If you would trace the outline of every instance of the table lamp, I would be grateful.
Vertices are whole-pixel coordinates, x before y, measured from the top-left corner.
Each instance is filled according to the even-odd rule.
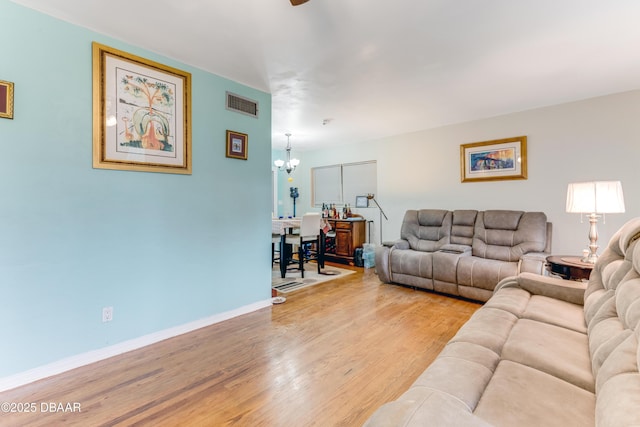
[[[596,181],[592,182],[581,182],[568,184],[566,207],[566,212],[573,213],[587,214],[590,221],[588,253],[585,250],[585,255],[580,261],[592,264],[596,262],[598,256],[597,253],[597,221],[603,214],[610,213],[621,213],[625,212],[623,193],[620,181]]]

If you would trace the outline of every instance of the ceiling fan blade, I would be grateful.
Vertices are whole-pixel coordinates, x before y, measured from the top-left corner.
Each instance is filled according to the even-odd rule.
[[[293,6],[297,6],[305,3],[310,0],[290,0],[290,1]]]

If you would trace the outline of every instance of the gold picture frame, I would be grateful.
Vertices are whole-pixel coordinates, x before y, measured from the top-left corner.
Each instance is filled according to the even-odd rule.
[[[244,160],[248,160],[248,136],[247,134],[229,130],[226,130],[226,157]]]
[[[527,136],[522,136],[460,145],[461,182],[493,181],[527,179]]]
[[[0,118],[13,119],[14,101],[14,83],[7,81],[0,80]]]
[[[149,60],[94,42],[92,46],[93,54],[93,168],[184,174],[192,174],[191,121],[191,74],[187,72]]]

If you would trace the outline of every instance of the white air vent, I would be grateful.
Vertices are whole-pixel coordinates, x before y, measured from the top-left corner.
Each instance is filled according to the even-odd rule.
[[[242,97],[238,95],[228,92],[226,92],[226,109],[248,115],[254,117],[258,118],[258,105],[257,101]]]

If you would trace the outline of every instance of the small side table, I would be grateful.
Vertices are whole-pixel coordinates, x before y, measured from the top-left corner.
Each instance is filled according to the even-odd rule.
[[[549,270],[552,273],[558,275],[567,280],[586,281],[588,280],[593,268],[593,264],[582,262],[580,256],[560,255],[554,255],[546,258]]]

